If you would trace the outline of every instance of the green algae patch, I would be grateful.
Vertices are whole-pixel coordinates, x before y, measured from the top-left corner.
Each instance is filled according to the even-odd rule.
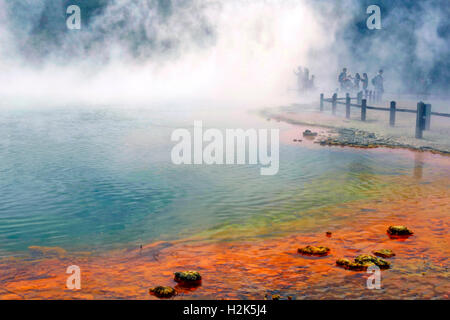
[[[390,226],[387,231],[388,234],[392,236],[408,236],[413,235],[413,232],[408,229],[407,227],[403,226]]]
[[[203,241],[228,240],[234,241],[242,239],[248,240],[273,234],[275,230],[278,235],[286,235],[301,231],[321,230],[324,224],[335,218],[334,213],[343,203],[356,203],[379,199],[392,194],[393,184],[391,180],[386,181],[384,176],[374,174],[372,170],[363,165],[355,164],[351,169],[352,173],[351,178],[344,172],[335,172],[332,179],[326,174],[317,177],[308,183],[308,188],[300,187],[293,188],[284,186],[278,186],[286,195],[290,195],[293,200],[286,207],[278,206],[261,210],[258,214],[247,216],[243,215],[235,219],[211,226],[206,229],[193,229],[189,232],[196,233],[189,238]],[[364,189],[359,187],[364,181]],[[304,201],[309,198],[313,201]],[[321,205],[316,207],[316,203]]]
[[[325,256],[329,254],[330,250],[328,247],[320,246],[310,246],[308,245],[307,247],[301,248],[298,249],[298,253],[303,254],[301,255],[318,256]]]
[[[158,287],[151,288],[149,289],[149,293],[159,298],[170,298],[176,295],[177,293],[175,289],[171,287],[167,286],[156,286]]]
[[[358,263],[350,261],[350,260],[345,258],[341,258],[336,261],[336,265],[337,265],[346,269],[352,270],[355,271],[361,271],[366,270],[368,266],[362,265]]]
[[[387,261],[378,257],[372,255],[362,254],[364,255],[360,255],[355,258],[355,262],[361,264],[365,265],[366,264],[374,264],[381,268],[382,269],[387,269],[390,267],[390,263]]]
[[[336,260],[336,265],[350,270],[357,271],[364,271],[371,266],[377,265],[381,269],[386,269],[390,268],[390,263],[385,260],[372,255],[363,254],[358,256],[352,262],[348,259],[343,258]]]
[[[174,281],[175,281],[181,285],[188,286],[195,286],[200,285],[202,278],[199,272],[195,271],[186,271],[182,272],[175,272],[174,275]]]
[[[32,254],[36,254],[41,255],[46,257],[53,256],[64,257],[67,253],[65,249],[58,247],[53,247],[35,246],[29,246],[28,248]]]
[[[394,256],[395,256],[395,254],[392,250],[388,249],[381,249],[379,250],[373,251],[372,253],[376,256],[384,258],[390,258]]]

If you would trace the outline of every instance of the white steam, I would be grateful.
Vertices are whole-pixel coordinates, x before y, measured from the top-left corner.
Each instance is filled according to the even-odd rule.
[[[145,1],[140,2],[121,0],[113,3],[91,25],[89,31],[77,33],[68,33],[62,45],[64,50],[55,52],[72,52],[77,58],[64,65],[52,63],[61,59],[56,54],[42,67],[38,69],[22,64],[18,60],[2,68],[0,93],[11,103],[30,103],[65,105],[90,104],[109,104],[118,105],[168,103],[202,103],[212,105],[235,105],[247,107],[254,105],[277,103],[289,96],[289,89],[296,87],[292,69],[298,65],[309,66],[309,53],[313,50],[321,51],[334,41],[334,32],[330,24],[324,25],[315,18],[316,14],[306,1],[193,1],[187,6],[176,6],[168,20],[162,21],[156,7]],[[148,57],[133,56],[123,47],[126,37],[140,30],[157,45],[169,40],[177,45],[177,50],[154,49],[158,53]],[[83,41],[92,41],[101,34],[107,38],[94,50],[84,51]],[[195,38],[207,25],[211,30],[212,36],[203,45],[201,37]],[[1,43],[11,43],[5,28],[2,26]],[[119,27],[121,21],[128,22]]]
[[[331,1],[293,0],[167,0],[170,5],[170,13],[164,12],[157,0],[111,0],[106,8],[79,31],[59,31],[52,46],[44,41],[40,43],[32,29],[37,27],[43,10],[50,16],[61,16],[60,28],[65,28],[62,6],[59,1],[25,0],[16,5],[22,8],[14,13],[7,11],[6,0],[0,0],[0,105],[77,106],[81,105],[152,106],[163,104],[190,106],[201,105],[211,107],[247,107],[280,104],[298,99],[294,90],[296,83],[292,70],[299,65],[309,67],[311,74],[315,74],[318,87],[333,91],[337,86],[337,74],[342,67],[347,66],[352,74],[367,72],[371,78],[379,68],[385,68],[387,90],[400,88],[405,77],[405,61],[415,61],[413,66],[428,69],[449,50],[447,42],[438,36],[437,31],[444,18],[437,7],[424,5],[424,13],[395,9],[381,22],[386,31],[368,33],[356,42],[347,36],[348,32],[359,32],[354,23],[355,17],[363,22],[366,18],[366,10],[358,0]],[[402,21],[408,13],[417,16],[410,19],[421,23],[417,29],[402,28]],[[47,55],[39,60],[39,54],[30,53],[27,44],[33,41]],[[404,39],[410,36],[415,42],[415,57],[411,60],[411,48]]]

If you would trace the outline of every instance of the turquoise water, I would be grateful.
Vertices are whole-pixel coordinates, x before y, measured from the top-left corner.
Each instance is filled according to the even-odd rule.
[[[244,226],[249,230],[266,226],[264,236],[276,234],[278,222],[305,218],[314,209],[375,195],[384,187],[378,177],[385,175],[411,174],[415,162],[399,155],[347,149],[323,147],[306,147],[283,142],[280,147],[280,170],[277,176],[260,176],[259,166],[175,166],[170,159],[170,152],[174,143],[169,140],[174,128],[193,126],[193,119],[203,120],[205,127],[230,128],[256,128],[277,127],[287,130],[293,127],[281,123],[269,122],[248,113],[188,112],[181,111],[111,110],[90,110],[4,111],[0,119],[0,256],[21,255],[30,246],[57,246],[70,250],[103,250],[160,240],[173,240],[201,234],[213,234],[223,229]],[[324,210],[315,220],[332,224],[333,217]],[[243,239],[248,234],[239,234]]]

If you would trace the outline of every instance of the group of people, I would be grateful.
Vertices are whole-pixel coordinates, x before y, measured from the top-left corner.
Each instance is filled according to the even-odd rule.
[[[359,73],[356,73],[354,77],[351,76],[351,74],[347,73],[347,68],[343,68],[342,72],[339,75],[338,79],[340,86],[340,90],[343,92],[347,92],[356,91],[358,92],[362,90],[367,92],[369,85],[369,79],[367,73],[363,73],[362,78]],[[383,71],[381,68],[378,73],[371,81],[377,95],[381,101],[381,97],[384,92],[384,84]]]
[[[358,92],[360,91],[367,92],[369,88],[369,78],[367,73],[363,73],[362,77],[358,72],[353,76],[347,72],[347,68],[343,68],[342,72],[339,75],[338,79],[340,86],[340,92]],[[299,66],[294,72],[297,78],[297,84],[299,92],[306,92],[315,89],[315,76],[313,75],[310,76],[310,72],[308,68]],[[378,73],[371,81],[373,87],[377,98],[381,100],[381,98],[384,92],[384,84],[383,71],[381,68]]]
[[[312,74],[310,78],[309,71],[309,69],[305,67],[302,71],[302,66],[299,66],[294,72],[297,78],[297,84],[299,92],[304,92],[315,89],[315,76],[313,75]]]

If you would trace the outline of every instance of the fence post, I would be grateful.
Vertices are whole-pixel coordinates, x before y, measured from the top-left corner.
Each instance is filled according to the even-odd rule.
[[[350,108],[351,100],[350,95],[348,92],[346,95],[346,118],[349,119],[350,119]]]
[[[430,130],[431,118],[431,104],[425,104],[425,123],[424,130]]]
[[[391,101],[390,104],[390,126],[393,127],[395,126],[396,114],[396,103],[395,101]]]
[[[362,98],[362,91],[360,91],[359,93],[358,91],[357,98],[357,104],[361,104]]]
[[[366,121],[366,113],[367,101],[366,99],[362,99],[361,110],[361,121]]]
[[[425,124],[425,117],[424,119],[425,113],[425,105],[423,102],[419,102],[417,105],[416,124],[416,128],[415,137],[418,139],[422,139],[423,137],[423,131]]]
[[[324,107],[324,95],[322,92],[320,95],[320,111],[323,111]]]
[[[364,97],[367,101],[368,95],[368,90],[366,90],[368,89],[364,90]]]
[[[335,93],[334,95],[333,93],[332,100],[332,114],[334,115],[336,114],[337,100],[337,93]]]

